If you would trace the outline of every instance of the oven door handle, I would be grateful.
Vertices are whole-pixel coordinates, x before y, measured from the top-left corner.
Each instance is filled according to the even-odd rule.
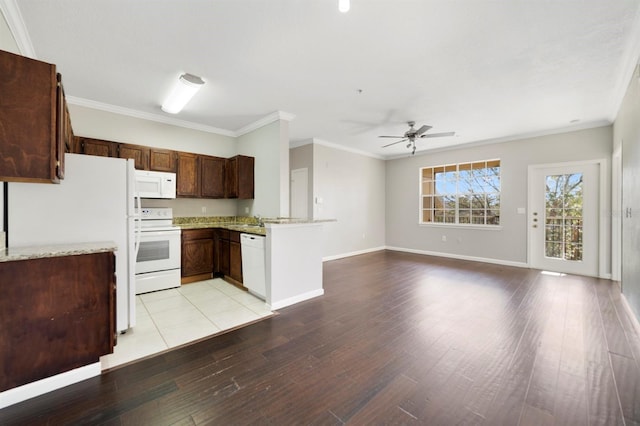
[[[154,231],[149,231],[143,230],[141,233],[141,240],[143,240],[147,238],[148,237],[180,237],[180,230],[176,230]]]

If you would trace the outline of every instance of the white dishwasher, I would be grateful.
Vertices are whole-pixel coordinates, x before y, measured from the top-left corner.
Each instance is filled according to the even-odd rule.
[[[265,300],[266,289],[265,264],[265,236],[250,234],[240,234],[241,246],[242,264],[243,274],[243,285],[253,294]]]

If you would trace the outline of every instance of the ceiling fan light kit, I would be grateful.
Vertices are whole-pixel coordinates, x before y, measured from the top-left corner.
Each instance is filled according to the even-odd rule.
[[[200,89],[205,83],[200,77],[186,73],[181,75],[175,84],[170,94],[161,106],[162,111],[172,114],[176,114],[181,111],[184,107]]]
[[[394,136],[382,135],[378,137],[383,138],[400,138],[400,140],[391,143],[383,146],[383,148],[391,146],[408,140],[410,142],[405,146],[408,148],[412,148],[412,155],[414,155],[416,150],[416,146],[415,141],[416,138],[428,138],[443,137],[454,136],[456,132],[444,132],[440,133],[426,134],[426,132],[432,128],[432,126],[426,125],[421,126],[417,131],[414,127],[416,121],[408,121],[407,123],[410,128],[405,132],[403,136]]]

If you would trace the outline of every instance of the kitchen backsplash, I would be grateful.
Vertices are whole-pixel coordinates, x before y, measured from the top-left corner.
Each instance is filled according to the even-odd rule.
[[[237,200],[225,199],[199,199],[179,198],[175,199],[142,199],[142,207],[172,207],[174,217],[193,217],[234,216],[238,213],[237,206]]]

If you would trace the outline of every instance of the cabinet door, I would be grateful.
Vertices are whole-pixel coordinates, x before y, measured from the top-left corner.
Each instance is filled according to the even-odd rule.
[[[230,276],[230,241],[227,239],[221,239],[219,242],[219,250],[218,254],[219,266],[219,273],[224,276]]]
[[[115,274],[115,258],[112,252],[26,260],[10,262],[0,262],[0,314],[0,364],[3,372],[0,376],[0,392],[21,385],[48,377],[99,361],[100,356],[113,352],[115,340],[115,301],[114,296]]]
[[[238,178],[237,157],[234,157],[226,159],[225,170],[225,198],[238,198]]]
[[[238,156],[238,160],[237,186],[238,184],[237,193],[237,197],[240,199],[254,199],[254,164],[255,160],[254,157],[242,156]]]
[[[229,198],[250,199],[254,199],[254,158],[247,156],[236,156],[226,160],[225,183],[225,197]]]
[[[200,165],[201,177],[200,196],[208,198],[223,198],[225,194],[224,181],[225,183],[225,159],[223,158],[207,156],[200,156]]]
[[[150,170],[156,171],[167,172],[176,172],[176,155],[175,151],[152,148],[150,150],[150,160],[149,162]]]
[[[139,170],[149,170],[149,154],[150,148],[136,145],[126,144],[122,143],[118,145],[118,157],[126,159],[135,159],[135,168]]]
[[[230,264],[229,271],[229,276],[233,279],[241,283],[243,282],[242,269],[241,246],[240,242],[230,241],[229,255],[230,259],[229,260]]]
[[[113,142],[89,138],[79,137],[78,142],[79,150],[81,154],[92,155],[107,157],[117,157],[117,143]]]
[[[183,241],[182,248],[182,256],[181,260],[182,264],[181,276],[189,276],[209,273],[213,273],[213,239],[202,239],[200,240]]]
[[[177,171],[177,186],[176,191],[178,197],[195,197],[199,196],[199,178],[198,156],[194,154],[182,152],[178,152]]]
[[[56,111],[57,107],[56,96],[57,83],[54,65],[6,52],[0,50],[0,180],[4,181],[41,182],[45,183],[57,182],[56,169]]]

